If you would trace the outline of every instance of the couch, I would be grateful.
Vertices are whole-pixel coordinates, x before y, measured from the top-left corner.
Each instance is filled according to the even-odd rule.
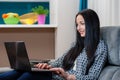
[[[98,80],[120,80],[120,26],[116,26],[110,27],[111,26],[107,27],[109,26],[105,27],[102,27],[101,30],[101,36],[103,40],[107,43],[108,47],[108,60],[106,65],[102,71],[100,75]]]
[[[108,60],[100,75],[98,80],[120,80],[120,26],[115,26],[117,27],[113,26],[115,27],[109,26],[109,27],[107,26],[105,27],[101,27],[101,38],[107,43],[108,47]],[[3,72],[11,70],[10,68],[1,68],[0,72]]]

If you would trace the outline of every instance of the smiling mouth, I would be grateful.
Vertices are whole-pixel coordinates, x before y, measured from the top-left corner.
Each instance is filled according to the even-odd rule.
[[[80,31],[80,34],[83,34],[84,32],[85,31]]]

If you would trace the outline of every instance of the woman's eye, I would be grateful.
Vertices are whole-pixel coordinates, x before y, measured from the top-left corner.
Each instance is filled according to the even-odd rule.
[[[86,23],[81,23],[81,25],[84,25]]]

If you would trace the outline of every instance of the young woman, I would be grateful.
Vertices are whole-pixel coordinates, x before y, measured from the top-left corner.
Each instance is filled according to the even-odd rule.
[[[76,41],[72,48],[66,53],[62,56],[53,62],[49,62],[48,64],[44,63],[42,64],[40,63],[35,65],[35,67],[42,69],[48,69],[54,72],[53,76],[53,80],[97,80],[101,71],[102,70],[107,59],[107,47],[104,42],[104,41],[100,39],[100,25],[98,16],[95,11],[94,11],[90,9],[85,9],[77,14],[75,18],[76,28]],[[4,78],[3,80],[8,80],[10,79],[5,79],[7,77],[15,76],[17,78],[12,80],[34,80],[34,77],[41,77],[41,75],[37,75],[31,72],[32,73],[24,72],[21,73],[18,71],[13,70],[15,71],[8,72],[0,75],[0,80],[2,80],[2,77],[4,76]],[[8,74],[6,77],[5,74]],[[27,79],[27,78],[31,78],[32,79]],[[24,75],[27,74],[26,76]],[[37,78],[36,80],[38,80]]]

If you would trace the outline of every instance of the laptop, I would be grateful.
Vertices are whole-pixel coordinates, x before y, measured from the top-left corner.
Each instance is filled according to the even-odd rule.
[[[43,69],[39,69],[34,67],[33,65],[36,63],[39,63],[36,61],[30,62],[27,52],[26,47],[24,41],[17,41],[13,42],[4,42],[4,43],[6,50],[7,54],[10,64],[11,68],[17,70],[32,71],[49,71],[51,70]]]

